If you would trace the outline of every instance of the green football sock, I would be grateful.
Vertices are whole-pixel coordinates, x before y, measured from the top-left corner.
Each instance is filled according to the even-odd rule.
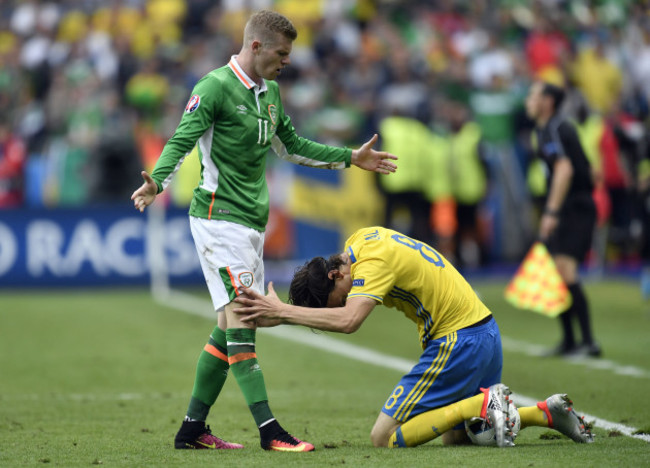
[[[200,355],[198,360],[194,385],[191,400],[187,412],[187,417],[193,420],[205,421],[208,415],[210,409],[216,400],[227,378],[229,367],[227,352],[226,333],[217,326],[212,333],[208,341]]]
[[[263,375],[258,363],[255,351],[255,330],[230,328],[226,332],[228,356],[230,366],[258,427],[273,419],[269,405]]]

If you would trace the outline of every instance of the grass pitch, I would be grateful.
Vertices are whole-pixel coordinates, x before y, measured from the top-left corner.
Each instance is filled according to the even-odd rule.
[[[409,450],[374,449],[369,443],[369,431],[381,407],[401,375],[397,371],[361,362],[260,333],[257,347],[273,411],[283,425],[295,435],[316,444],[317,452],[306,454],[267,453],[259,449],[257,429],[233,378],[229,379],[207,422],[220,437],[245,444],[246,450],[229,452],[175,451],[171,444],[186,408],[193,381],[195,361],[211,330],[213,321],[155,304],[146,290],[97,291],[0,293],[0,464],[4,466],[40,465],[175,466],[324,466],[333,465],[364,466],[497,465],[532,466],[648,466],[649,443],[622,435],[615,430],[596,429],[596,443],[580,446],[550,430],[531,428],[521,432],[513,449],[474,447],[444,447],[437,441]],[[541,359],[513,346],[505,350],[503,380],[516,392],[539,400],[555,392],[567,392],[575,400],[577,410],[616,423],[650,432],[650,405],[646,399],[650,384],[650,308],[641,301],[637,284],[618,282],[587,283],[587,293],[592,305],[595,333],[613,367],[598,369],[560,359]],[[355,335],[327,335],[337,339],[415,361],[420,354],[415,327],[397,311],[378,308]],[[503,282],[485,282],[473,284],[497,319],[503,335],[525,343],[552,346],[559,338],[557,321],[511,308],[502,300]],[[642,372],[626,376],[616,372],[624,365]]]

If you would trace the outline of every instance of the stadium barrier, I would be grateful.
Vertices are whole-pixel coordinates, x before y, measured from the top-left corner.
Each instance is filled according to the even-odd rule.
[[[23,287],[87,287],[132,285],[141,286],[146,285],[165,290],[174,285],[205,285],[189,226],[187,208],[179,208],[157,203],[142,213],[135,211],[131,205],[110,205],[73,208],[0,210],[0,288]],[[297,265],[312,256],[330,254],[341,248],[342,233],[338,230],[313,224],[305,220],[299,220],[272,209],[266,233],[265,257],[266,279],[278,283],[287,283]]]
[[[130,206],[102,206],[70,209],[42,210],[4,210],[0,212],[0,287],[32,287],[126,285],[149,284],[151,261],[147,246],[148,217],[136,211]],[[171,277],[180,283],[203,282],[200,267],[190,232],[186,209],[169,208],[165,213],[163,242],[166,263]]]

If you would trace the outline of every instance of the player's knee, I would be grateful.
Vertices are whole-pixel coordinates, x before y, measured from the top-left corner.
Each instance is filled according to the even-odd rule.
[[[373,446],[378,447],[387,447],[389,443],[390,438],[400,425],[396,420],[381,411],[373,427],[370,435]]]
[[[391,434],[387,434],[384,430],[375,426],[372,430],[370,435],[371,441],[374,447],[387,447],[389,438]]]
[[[256,329],[255,323],[251,322],[243,322],[240,315],[233,311],[241,306],[233,301],[225,306],[225,313],[221,315],[225,315],[225,324],[224,329],[233,328]],[[222,323],[219,323],[221,328]]]
[[[371,441],[374,447],[387,447],[388,443],[388,437],[383,434],[379,434],[372,430],[371,435]]]
[[[441,437],[443,445],[461,445],[470,444],[471,442],[464,429],[462,430],[451,430],[444,433]]]

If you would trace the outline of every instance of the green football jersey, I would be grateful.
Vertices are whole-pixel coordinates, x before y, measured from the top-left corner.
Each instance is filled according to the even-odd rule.
[[[268,218],[269,200],[265,174],[267,153],[270,147],[281,158],[298,164],[329,169],[342,169],[350,165],[351,149],[331,147],[302,138],[297,135],[289,117],[285,113],[281,102],[278,83],[264,80],[261,88],[247,76],[233,57],[228,64],[207,74],[195,86],[179,125],[165,146],[152,174],[160,192],[165,189],[181,163],[198,142],[198,152],[201,163],[201,177],[190,207],[190,215],[203,218],[226,220],[264,231]]]

